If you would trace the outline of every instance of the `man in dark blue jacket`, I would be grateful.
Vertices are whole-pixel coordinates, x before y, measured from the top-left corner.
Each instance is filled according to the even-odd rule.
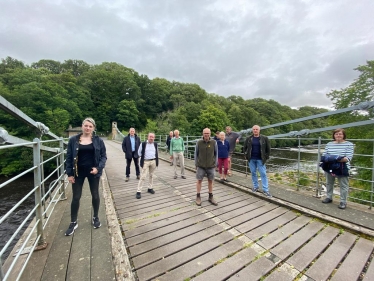
[[[126,156],[126,180],[124,181],[128,182],[129,180],[130,172],[130,168],[132,160],[134,160],[134,161],[136,172],[137,179],[140,179],[139,159],[138,151],[141,141],[140,143],[140,138],[135,134],[135,130],[134,128],[130,128],[128,136],[125,137],[122,143],[122,149]]]

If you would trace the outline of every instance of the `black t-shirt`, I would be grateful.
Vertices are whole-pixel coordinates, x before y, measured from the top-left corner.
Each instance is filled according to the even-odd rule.
[[[85,145],[79,144],[78,159],[78,166],[83,167],[90,167],[88,168],[94,167],[94,147],[92,142],[91,144]]]

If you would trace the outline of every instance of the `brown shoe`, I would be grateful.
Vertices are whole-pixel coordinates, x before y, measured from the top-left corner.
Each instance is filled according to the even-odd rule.
[[[140,175],[139,176],[138,174],[137,179],[140,180]]]
[[[126,177],[125,182],[128,182],[129,181],[129,177]]]
[[[197,206],[201,206],[201,198],[202,197],[198,196],[196,198],[196,204]]]
[[[210,197],[209,197],[208,201],[212,204],[216,206],[218,205],[218,204],[213,197],[214,196]]]

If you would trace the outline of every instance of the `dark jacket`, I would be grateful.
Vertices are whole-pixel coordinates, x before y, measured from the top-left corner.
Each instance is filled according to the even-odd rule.
[[[132,150],[131,143],[130,134],[128,134],[124,139],[122,143],[122,149],[125,154],[127,159],[131,159],[133,158],[132,154]],[[135,140],[135,145],[134,158],[138,158],[138,149],[140,145],[141,142],[139,136],[138,138],[137,134],[134,134]]]
[[[148,141],[145,141],[141,143],[142,147],[140,161],[140,165],[143,169],[145,158],[145,153],[147,142]],[[158,145],[155,141],[154,143],[153,141],[155,149],[155,154],[156,166],[157,168],[159,163],[158,152]]]
[[[260,138],[261,160],[264,165],[269,158],[270,154],[270,148],[271,150],[269,138],[265,136],[260,134]],[[243,149],[245,158],[248,160],[252,159],[251,158],[252,146],[252,140],[254,136],[252,135],[248,137],[247,137],[244,143]]]
[[[344,177],[345,176],[349,176],[349,173],[347,165],[345,162],[339,162],[340,160],[344,158],[344,156],[326,154],[322,156],[320,162],[321,160],[320,166],[325,172],[329,173],[333,176],[340,176]]]
[[[217,140],[218,154],[218,158],[227,158],[229,157],[230,145],[228,141],[226,140],[225,139],[223,144],[221,140]]]
[[[71,176],[75,176],[75,167],[74,162],[77,156],[79,148],[79,139],[82,134],[77,134],[79,135],[72,136],[69,140],[67,148],[66,165],[66,173],[69,177]],[[102,139],[95,135],[92,140],[94,149],[94,158],[95,166],[99,172],[94,177],[100,177],[105,166],[106,160],[107,160],[106,149],[105,145]]]
[[[170,152],[170,147],[172,136],[171,138],[169,134],[166,141],[166,143],[167,147]]]

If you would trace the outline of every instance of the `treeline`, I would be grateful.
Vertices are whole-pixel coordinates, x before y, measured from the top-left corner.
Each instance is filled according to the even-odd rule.
[[[1,60],[0,69],[0,94],[10,102],[35,120],[43,123],[51,129],[56,135],[63,135],[68,126],[80,126],[83,119],[88,116],[92,116],[96,120],[98,132],[105,133],[111,130],[111,121],[116,121],[119,129],[126,133],[131,126],[142,132],[152,131],[158,134],[166,134],[172,129],[178,128],[183,135],[200,135],[203,128],[208,127],[213,131],[222,130],[229,124],[236,131],[250,128],[255,124],[263,126],[325,112],[325,109],[306,106],[295,109],[282,105],[275,101],[258,98],[245,100],[239,96],[222,97],[212,93],[208,93],[197,84],[185,83],[158,78],[152,79],[120,64],[111,62],[104,62],[98,65],[92,65],[80,60],[66,60],[62,62],[51,60],[43,60],[27,65],[16,59],[9,57]],[[300,123],[267,130],[263,132],[269,135],[322,127],[328,124],[328,119],[321,118]],[[0,111],[0,124],[14,135],[21,134],[27,134],[17,120]]]

